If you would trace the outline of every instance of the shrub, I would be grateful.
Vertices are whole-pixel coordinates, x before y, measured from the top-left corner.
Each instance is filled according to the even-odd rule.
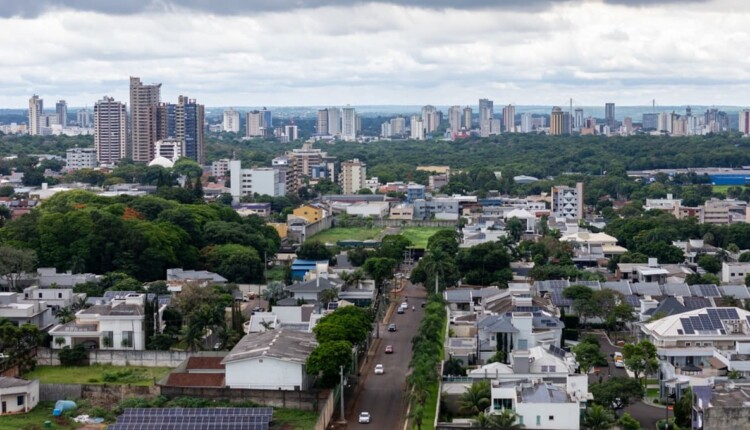
[[[73,348],[66,346],[61,350],[59,351],[58,355],[61,365],[66,366],[80,366],[84,365],[88,358],[88,354],[82,345],[78,345]]]

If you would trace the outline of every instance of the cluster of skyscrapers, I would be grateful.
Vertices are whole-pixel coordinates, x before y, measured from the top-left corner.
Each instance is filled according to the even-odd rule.
[[[180,157],[187,157],[203,164],[205,150],[204,121],[205,115],[204,106],[185,96],[179,96],[176,103],[165,103],[161,101],[161,84],[145,84],[137,77],[130,77],[130,113],[125,103],[106,96],[96,102],[93,113],[94,145],[98,164],[112,165],[125,157],[129,157],[138,162],[149,163],[160,155],[158,149],[168,147],[168,153],[172,154],[173,161]],[[67,105],[63,99],[57,103],[55,114],[43,115],[43,101],[35,94],[29,101],[29,134],[34,135],[43,134],[44,128],[54,124],[64,126],[68,125],[67,112]],[[89,127],[92,123],[88,109],[83,109],[78,112],[77,123],[80,127]]]
[[[355,107],[347,106],[342,108],[332,107],[317,110],[316,130],[315,131],[317,136],[322,137],[338,138],[347,141],[354,141],[361,130],[361,118],[356,112]]]

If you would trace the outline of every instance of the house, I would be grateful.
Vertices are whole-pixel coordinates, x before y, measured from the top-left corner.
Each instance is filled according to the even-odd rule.
[[[641,325],[642,336],[650,340],[657,347],[657,353],[662,359],[660,374],[662,380],[679,379],[680,376],[698,376],[711,377],[720,376],[729,371],[736,370],[750,376],[750,360],[744,359],[743,354],[750,354],[750,312],[740,308],[726,307],[712,307],[693,310],[665,317],[653,322]]]
[[[86,294],[82,293],[74,293],[72,288],[46,288],[38,286],[32,286],[24,289],[23,293],[24,301],[31,303],[36,302],[44,302],[46,306],[50,308],[54,311],[62,308],[69,307],[86,298]]]
[[[326,290],[332,289],[338,292],[340,288],[340,284],[336,283],[333,280],[318,276],[316,278],[309,281],[293,284],[285,287],[285,290],[289,292],[293,298],[308,301],[313,301],[317,302],[321,300],[321,294]]]
[[[387,202],[359,202],[346,206],[346,213],[352,216],[369,217],[382,218],[386,217],[389,213],[390,204]]]
[[[225,386],[225,369],[222,363],[223,356],[206,355],[214,353],[199,353],[190,357],[169,373],[166,378],[159,382],[159,385],[170,387],[199,387],[203,388],[208,387],[219,388]]]
[[[487,364],[469,372],[469,377],[473,379],[517,380],[533,375],[547,379],[551,381],[555,378],[564,378],[575,373],[578,366],[573,354],[553,346],[537,346],[526,350],[513,351],[510,357],[510,364],[495,362]]]
[[[292,211],[293,217],[305,219],[309,223],[313,223],[319,221],[325,217],[325,213],[324,209],[316,206],[308,205],[303,205],[297,208]]]
[[[549,430],[576,430],[581,428],[580,421],[581,411],[591,396],[588,392],[588,386],[587,375],[569,375],[565,380],[565,385],[544,381],[538,378],[532,378],[522,381],[505,382],[501,381],[493,381],[491,387],[491,404],[489,412],[493,414],[500,414],[506,409],[514,410],[517,415],[517,423],[522,425],[526,428],[539,428]]]
[[[122,298],[113,299],[109,304],[97,305],[76,312],[76,320],[65,324],[55,326],[50,332],[53,339],[52,346],[55,350],[68,346],[73,347],[80,344],[88,347],[112,350],[145,350],[145,329],[144,325],[145,317],[144,313],[146,294],[130,294]],[[158,305],[159,321],[162,321],[162,327],[158,328],[157,333],[163,329],[163,321],[161,317],[167,305]]]
[[[31,411],[39,402],[39,380],[27,380],[9,377],[4,377],[0,376],[0,415],[5,415],[19,413],[25,413]]]
[[[500,315],[488,315],[478,320],[476,326],[478,331],[477,336],[480,343],[480,359],[486,361],[497,353],[501,353],[507,362],[512,351],[519,350],[527,350],[536,346],[547,346],[552,345],[559,348],[564,324],[560,320],[546,312],[540,310],[531,312],[525,311],[515,311]]]
[[[575,257],[580,258],[587,256],[596,256],[600,258],[610,258],[616,255],[621,255],[628,251],[626,248],[617,245],[617,239],[604,233],[592,233],[584,231],[577,231],[564,235],[560,240],[564,242],[568,242],[573,245],[575,253]]]
[[[309,260],[295,259],[292,263],[291,269],[293,282],[305,279],[310,272],[317,273],[327,272],[328,268],[328,262],[324,260]]]
[[[721,282],[727,284],[744,284],[746,276],[750,273],[750,263],[744,262],[732,263],[722,262],[721,278]]]
[[[237,213],[241,216],[245,216],[256,215],[265,218],[269,217],[271,213],[271,203],[241,203],[234,208]]]
[[[43,330],[49,328],[54,322],[54,318],[52,310],[45,301],[35,300],[24,300],[22,293],[0,292],[0,318],[6,319],[19,326],[28,323],[36,326]]]
[[[44,288],[54,286],[61,288],[71,288],[77,285],[92,282],[98,282],[102,276],[89,273],[84,273],[74,274],[70,271],[63,273],[58,273],[56,268],[37,268],[37,280],[38,286]]]
[[[735,383],[739,381],[731,381],[723,384],[700,386],[693,387],[692,412],[692,429],[724,430],[746,429],[750,420],[750,385]]]
[[[184,270],[180,268],[173,268],[171,269],[167,269],[166,278],[169,291],[177,293],[181,292],[183,286],[190,283],[198,284],[203,287],[211,285],[224,285],[229,281],[222,276],[213,272],[202,270]]]
[[[311,381],[307,373],[305,364],[307,359],[317,344],[315,336],[311,333],[278,329],[258,334],[251,334],[245,335],[221,362],[225,367],[225,373],[226,385],[231,388],[241,388],[246,389],[304,391],[308,389]]]

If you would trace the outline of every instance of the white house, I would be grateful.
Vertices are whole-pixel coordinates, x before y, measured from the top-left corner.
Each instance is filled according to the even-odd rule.
[[[306,370],[305,363],[310,354],[317,345],[314,334],[310,333],[277,329],[258,334],[251,334],[244,336],[223,360],[226,371],[225,382],[229,388],[302,391],[307,390],[310,382]]]
[[[49,332],[53,339],[52,345],[54,349],[60,349],[66,346],[72,347],[81,344],[96,348],[115,350],[145,350],[145,318],[144,311],[146,294],[130,294],[122,298],[118,298],[105,305],[96,305],[76,313],[76,320],[69,323],[56,326]],[[159,321],[163,321],[161,316],[167,305],[161,305],[158,310],[159,316]],[[160,332],[163,328],[163,324],[155,331]]]
[[[39,380],[27,380],[9,377],[0,377],[0,415],[29,412],[39,403]]]
[[[87,294],[81,293],[74,293],[72,288],[45,288],[37,286],[32,286],[24,289],[23,293],[24,297],[24,301],[31,302],[43,302],[46,306],[55,310],[62,308],[71,306],[80,300],[85,300]]]
[[[551,346],[560,347],[560,341],[564,324],[554,316],[541,311],[535,312],[510,312],[503,315],[489,315],[477,321],[478,338],[480,343],[480,358],[485,361],[498,352],[503,352],[508,359],[512,351],[525,350],[538,346]]]
[[[728,284],[744,284],[745,278],[750,272],[750,263],[745,263],[741,262],[735,263],[722,262],[721,278],[721,282]]]
[[[46,329],[54,323],[54,319],[51,308],[47,306],[46,302],[42,300],[25,300],[20,293],[10,292],[0,292],[0,318],[8,319],[16,325],[31,324],[35,325],[41,329]]]

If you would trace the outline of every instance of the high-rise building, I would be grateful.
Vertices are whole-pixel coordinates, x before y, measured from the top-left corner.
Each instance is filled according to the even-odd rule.
[[[328,113],[328,109],[321,109],[317,111],[316,131],[316,135],[320,136],[324,136],[328,135],[329,126],[328,125],[328,120],[329,116]]]
[[[91,115],[90,111],[86,108],[77,110],[77,123],[79,127],[87,128],[91,127],[92,120],[91,119]]]
[[[391,132],[391,136],[400,136],[405,134],[406,128],[405,118],[401,117],[391,118],[390,122]]]
[[[576,110],[575,108],[574,121],[574,131],[580,131],[582,127],[583,129],[584,123],[584,110],[581,108],[577,108]]]
[[[33,95],[29,100],[29,122],[28,133],[33,136],[41,134],[41,119],[43,112],[43,100],[37,95]]]
[[[661,112],[658,117],[658,123],[657,130],[662,133],[666,133],[670,134],[672,131],[672,123],[670,114],[666,112]]]
[[[472,108],[467,106],[463,110],[463,125],[466,130],[471,130],[472,126]]]
[[[131,156],[134,161],[139,162],[148,163],[153,159],[154,151],[154,145],[157,140],[157,113],[159,106],[161,84],[154,84],[146,85],[141,82],[140,78],[136,77],[130,77],[130,112]]]
[[[658,130],[659,113],[644,113],[642,116],[642,129],[645,131]]]
[[[94,143],[97,159],[100,164],[113,164],[126,157],[127,149],[127,111],[124,103],[116,101],[111,97],[104,97],[94,105]]]
[[[287,188],[289,190],[297,190],[304,185],[304,181],[305,177],[312,177],[312,171],[315,166],[320,166],[327,154],[319,149],[312,148],[311,143],[306,143],[299,149],[295,149],[286,153],[286,164],[289,168],[287,175],[289,183],[294,185]],[[275,166],[278,164],[272,164]]]
[[[299,138],[298,131],[298,126],[293,124],[291,125],[285,125],[284,129],[284,133],[287,137],[289,141],[293,141],[298,139]]]
[[[578,182],[575,188],[564,186],[553,186],[551,191],[552,209],[552,214],[554,217],[561,218],[579,220],[583,218],[583,182]]]
[[[410,120],[410,135],[411,139],[418,140],[424,140],[425,136],[424,131],[424,124],[420,115],[413,115]]]
[[[66,152],[66,163],[65,170],[69,172],[81,169],[92,169],[97,167],[96,148],[80,148],[76,146],[76,147],[68,149]]]
[[[487,137],[491,134],[492,130],[491,121],[493,117],[494,113],[494,105],[493,101],[486,99],[479,99],[479,117],[480,137]]]
[[[56,113],[58,122],[63,128],[68,125],[67,114],[67,104],[65,100],[59,100],[56,104]]]
[[[521,133],[531,133],[533,130],[533,116],[532,114],[527,112],[528,113],[522,113],[521,116]]]
[[[340,110],[342,111],[341,124],[341,139],[347,141],[351,141],[356,140],[356,113],[355,108],[348,106]],[[330,128],[330,122],[329,125]]]
[[[204,132],[205,110],[203,105],[197,103],[195,99],[190,99],[186,96],[179,95],[176,111],[176,138],[183,141],[184,155],[202,165],[205,163],[205,149]]]
[[[744,109],[739,112],[739,132],[745,135],[750,135],[750,109]]]
[[[564,113],[560,107],[556,106],[552,110],[550,117],[550,121],[549,134],[555,136],[559,135],[563,135],[565,130],[565,118]]]
[[[437,109],[431,105],[427,105],[422,108],[421,116],[425,131],[425,134],[429,134],[435,131],[439,126],[439,118]]]
[[[263,120],[261,112],[257,110],[246,113],[246,136],[251,137],[258,137],[263,136],[264,131],[262,125]]]
[[[611,128],[609,129],[614,129],[616,125],[615,114],[615,103],[605,103],[605,124]]]
[[[707,128],[707,131],[715,133],[729,131],[729,121],[727,113],[719,110],[715,108],[711,108],[706,111],[704,115],[704,123]]]
[[[223,111],[222,131],[229,132],[239,133],[240,129],[240,113],[232,108],[228,110]]]
[[[342,131],[342,124],[341,109],[334,107],[330,107],[327,110],[328,119],[327,117],[327,130],[326,134],[330,136],[340,136]]]
[[[515,132],[515,106],[512,105],[508,105],[503,108],[502,114],[503,128],[505,132]]]
[[[380,136],[384,138],[387,138],[393,136],[391,123],[390,121],[386,121],[381,124],[381,129]]]
[[[451,106],[448,111],[448,117],[449,127],[453,135],[457,134],[461,129],[462,111],[460,106]]]
[[[341,165],[340,184],[343,194],[355,194],[360,190],[366,187],[366,164],[355,158],[351,160],[343,162]]]

